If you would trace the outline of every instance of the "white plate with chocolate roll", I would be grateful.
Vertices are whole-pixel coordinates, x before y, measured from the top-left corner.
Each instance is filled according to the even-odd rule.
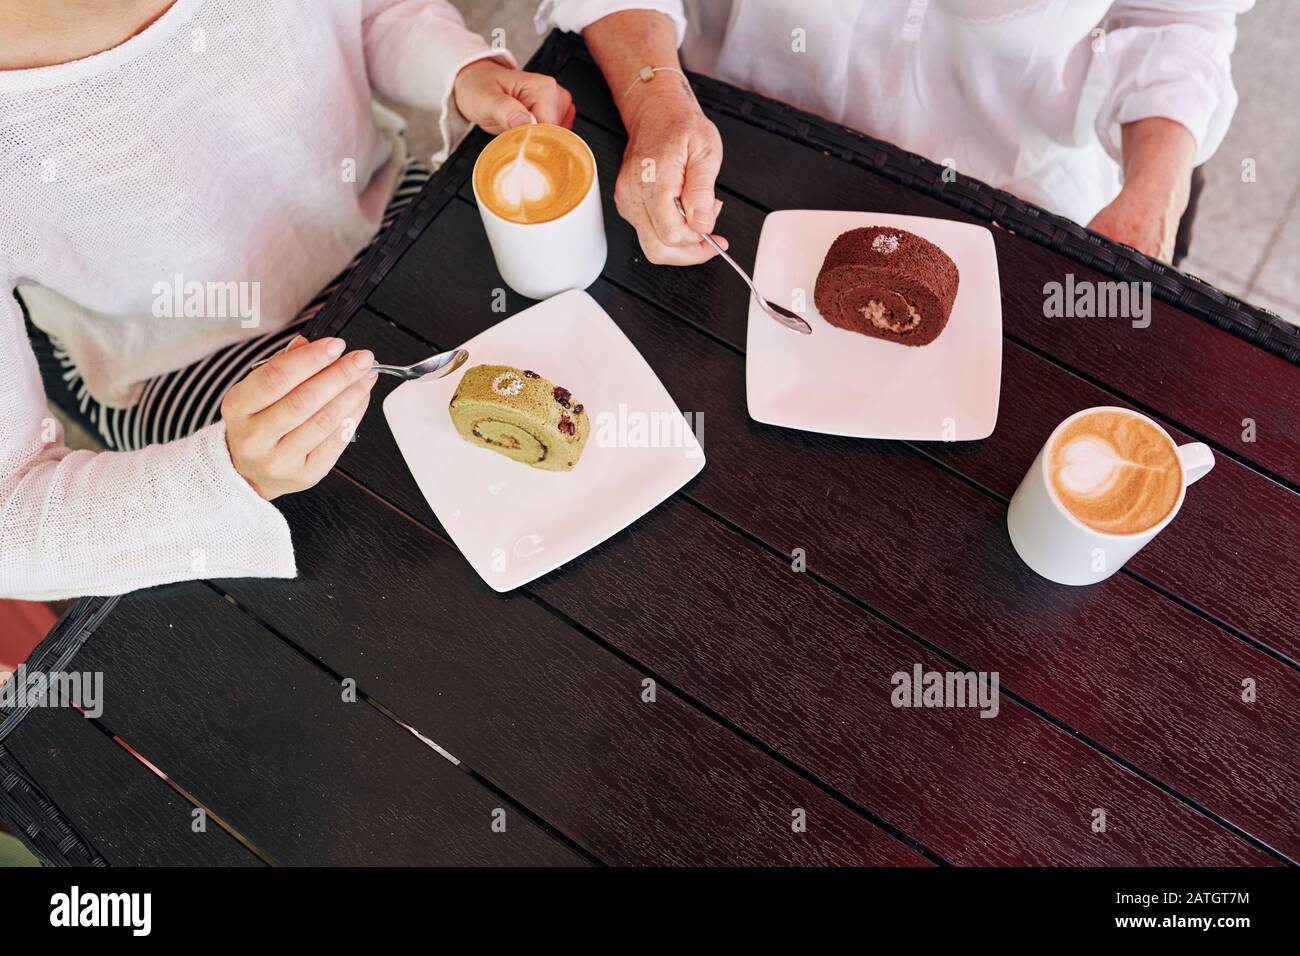
[[[999,404],[1002,342],[1001,297],[993,235],[984,226],[939,219],[851,211],[785,210],[768,214],[761,230],[753,276],[762,295],[803,315],[814,329],[811,335],[798,335],[774,323],[751,300],[747,336],[747,401],[750,417],[767,424],[850,437],[958,441],[986,438],[994,429]]]
[[[616,534],[682,487],[701,470],[706,460],[695,432],[646,361],[608,315],[585,291],[569,291],[537,304],[483,331],[462,346],[471,354],[466,366],[442,379],[407,381],[384,400],[384,413],[406,463],[439,522],[478,574],[496,591],[509,591],[544,575]]]

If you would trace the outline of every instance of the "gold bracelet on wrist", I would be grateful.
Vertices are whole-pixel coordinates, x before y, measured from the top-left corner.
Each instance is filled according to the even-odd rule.
[[[648,83],[654,79],[655,74],[662,72],[670,72],[681,76],[687,89],[690,90],[689,80],[681,70],[669,67],[652,67],[648,65],[641,67],[631,85],[626,88],[625,96],[633,90],[638,83]]]

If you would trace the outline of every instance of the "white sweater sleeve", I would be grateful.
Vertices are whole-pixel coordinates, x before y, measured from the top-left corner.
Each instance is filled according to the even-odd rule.
[[[484,58],[498,57],[517,67],[514,57],[503,47],[494,49],[481,37],[467,29],[459,12],[446,0],[362,0],[362,23],[367,72],[373,88],[393,101],[437,114],[443,148],[432,157],[434,162],[443,161],[468,128],[468,122],[456,108],[453,96],[455,77],[465,65]]]
[[[226,445],[224,422],[213,424],[184,439],[131,452],[72,451],[64,445],[62,427],[48,409],[36,362],[10,280],[0,281],[0,597],[48,600],[91,595],[109,595],[181,580],[246,576],[293,577],[296,571],[289,529],[279,510],[261,498],[233,468]]]
[[[1106,94],[1096,121],[1096,132],[1109,155],[1121,162],[1121,126],[1141,119],[1161,116],[1180,123],[1190,131],[1197,145],[1194,164],[1204,163],[1217,149],[1227,131],[1238,101],[1231,75],[1230,57],[1236,41],[1236,16],[1252,8],[1254,0],[1117,0],[1108,14],[1103,46],[1097,53],[1106,71]]]

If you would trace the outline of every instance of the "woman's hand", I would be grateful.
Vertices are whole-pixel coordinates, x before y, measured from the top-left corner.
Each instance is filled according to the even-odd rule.
[[[688,265],[711,259],[717,253],[698,234],[712,234],[721,205],[713,193],[724,150],[718,130],[702,111],[683,75],[677,53],[678,34],[672,17],[655,10],[635,9],[613,12],[585,26],[583,36],[608,83],[630,138],[614,192],[618,213],[636,229],[642,249],[650,263]],[[684,221],[675,204],[679,197],[690,223]],[[648,80],[638,79],[646,66],[655,71]],[[727,242],[720,236],[712,235],[725,249]]]
[[[642,249],[650,263],[688,265],[704,262],[717,254],[698,234],[712,234],[722,203],[714,196],[714,184],[722,162],[723,146],[716,126],[706,118],[684,80],[675,74],[661,73],[648,83],[642,83],[620,103],[630,138],[614,191],[615,201],[619,214],[636,229]],[[675,204],[679,196],[690,222],[684,221]],[[726,248],[728,242],[715,234],[713,238]]]
[[[1152,258],[1167,262],[1172,260],[1179,223],[1187,202],[1187,188],[1180,191],[1167,187],[1148,187],[1136,182],[1129,182],[1116,198],[1093,218],[1088,228],[1132,247]]]
[[[368,349],[343,355],[345,344],[341,339],[328,338],[310,342],[297,335],[283,351],[231,388],[222,402],[221,412],[226,424],[226,440],[234,467],[264,500],[313,487],[329,472],[351,439],[366,410],[377,375],[371,371],[375,358]]]
[[[576,111],[569,93],[550,76],[521,71],[494,59],[483,59],[471,63],[460,70],[454,82],[454,96],[457,107],[466,118],[493,135],[510,128],[531,123],[534,116],[538,122],[571,127]]]

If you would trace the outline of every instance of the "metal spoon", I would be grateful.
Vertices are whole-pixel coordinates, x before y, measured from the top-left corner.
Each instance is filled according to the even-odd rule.
[[[722,248],[710,235],[697,233],[704,241],[708,242],[731,267],[745,280],[761,309],[772,319],[787,328],[805,335],[812,333],[810,325],[801,317],[795,313],[762,297],[749,275]],[[689,223],[687,215],[679,199],[675,199],[676,206],[683,219]]]
[[[435,355],[407,366],[399,366],[376,364],[372,366],[371,371],[390,375],[407,380],[425,377],[438,378],[448,375],[463,365],[470,355],[466,349],[456,349]],[[256,368],[271,360],[274,356],[254,362],[251,367]]]

